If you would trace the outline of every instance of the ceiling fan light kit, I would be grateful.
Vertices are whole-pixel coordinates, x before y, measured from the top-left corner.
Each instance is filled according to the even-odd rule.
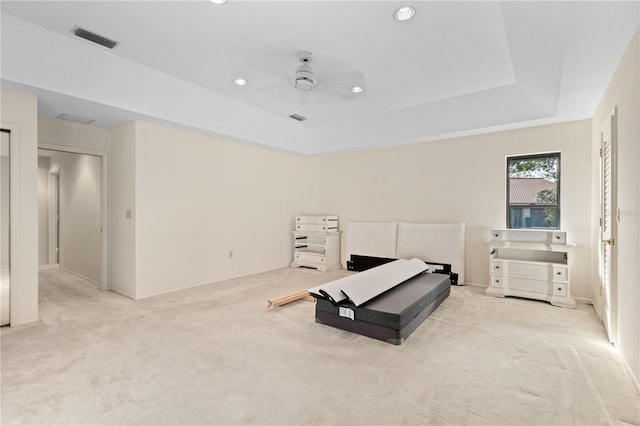
[[[410,6],[404,6],[406,7],[401,7],[397,9],[394,13],[394,18],[398,21],[405,21],[409,20],[414,17],[415,13],[416,12],[414,8]]]
[[[356,93],[354,94],[361,93],[362,93],[364,89],[360,86],[355,86],[350,89],[351,94],[352,93]]]
[[[242,78],[237,78],[233,80],[233,83],[238,86],[245,86],[249,83],[248,82],[246,79]]]
[[[312,90],[316,83],[314,76],[313,70],[309,64],[312,60],[312,53],[307,51],[302,51],[299,55],[299,60],[301,64],[297,69],[295,73],[295,88],[300,91],[307,92]]]

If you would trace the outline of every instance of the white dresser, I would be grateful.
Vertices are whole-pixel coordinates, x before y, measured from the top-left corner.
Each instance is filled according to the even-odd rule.
[[[515,296],[547,301],[554,305],[570,308],[576,308],[575,299],[571,296],[570,271],[571,252],[575,245],[566,241],[566,231],[554,230],[507,229],[492,229],[490,239],[488,243],[491,250],[490,269],[490,282],[485,294],[494,297]]]
[[[294,240],[293,249],[293,258],[292,267],[308,267],[317,269],[323,272],[340,269],[340,234],[337,216],[296,216],[295,230],[292,232]]]

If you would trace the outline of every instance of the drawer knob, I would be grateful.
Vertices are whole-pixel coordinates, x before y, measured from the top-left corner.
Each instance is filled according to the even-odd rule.
[[[557,290],[560,291],[563,289],[560,287],[558,287]]]
[[[500,266],[497,266],[494,268],[499,269],[500,269]]]
[[[561,275],[562,274],[559,270],[557,273],[557,275]]]
[[[494,234],[495,237],[498,237],[500,235],[498,234]]]

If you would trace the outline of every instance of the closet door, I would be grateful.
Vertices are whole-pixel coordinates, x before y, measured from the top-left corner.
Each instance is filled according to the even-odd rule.
[[[0,149],[0,325],[8,325],[10,316],[10,246],[9,242],[10,238],[9,227],[10,213],[10,184],[9,186],[10,171],[9,165],[10,134],[7,130],[0,131],[1,136]]]

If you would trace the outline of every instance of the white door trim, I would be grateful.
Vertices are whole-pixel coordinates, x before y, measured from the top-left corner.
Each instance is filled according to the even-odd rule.
[[[109,184],[110,169],[109,156],[109,152],[105,151],[97,150],[46,143],[38,143],[38,149],[46,149],[69,153],[93,155],[101,157],[102,163],[101,203],[102,205],[101,219],[102,227],[102,274],[100,286],[101,290],[107,290],[110,288],[109,277],[109,258],[110,236],[109,231],[110,217],[109,213],[110,209],[109,204],[110,197]]]
[[[600,178],[599,190],[600,194],[600,226],[598,233],[599,289],[599,295],[602,299],[602,319],[610,342],[615,345],[617,341],[618,330],[617,275],[617,228],[619,217],[617,201],[617,106],[601,125]],[[609,179],[609,188],[610,192],[608,204],[605,200],[605,179]],[[609,176],[605,176],[607,157],[609,158],[608,171]],[[609,147],[605,148],[605,141],[608,141]]]
[[[17,323],[17,316],[20,312],[14,307],[19,306],[21,296],[20,291],[16,291],[17,285],[22,282],[23,276],[27,274],[23,268],[27,266],[18,258],[21,251],[20,242],[21,244],[20,185],[20,161],[21,157],[20,134],[20,126],[1,122],[0,127],[10,132],[10,209],[10,234],[9,238],[10,242],[9,275],[10,282],[9,311],[10,309],[9,326],[23,325]]]

